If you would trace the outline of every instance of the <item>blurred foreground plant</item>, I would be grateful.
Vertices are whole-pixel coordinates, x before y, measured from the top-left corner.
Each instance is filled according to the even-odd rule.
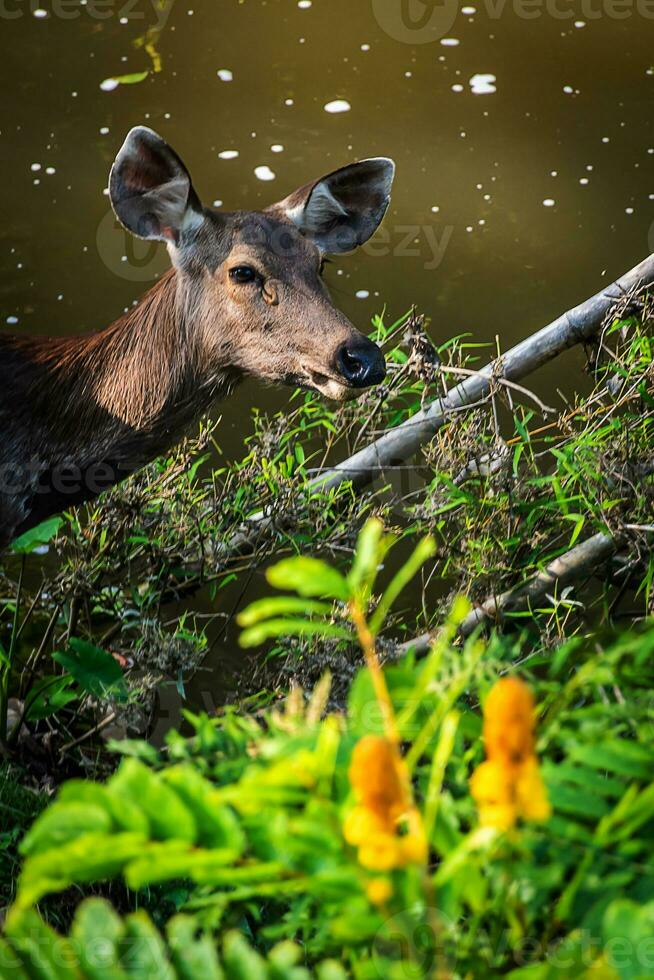
[[[359,636],[368,662],[351,689],[347,712],[323,716],[327,680],[307,702],[298,690],[279,708],[247,716],[228,708],[219,718],[187,715],[195,733],[188,739],[172,731],[162,752],[142,741],[116,744],[126,757],[108,782],[69,781],[22,841],[24,865],[0,956],[0,975],[36,978],[175,977],[354,977],[358,980],[506,976],[523,980],[567,980],[578,977],[629,980],[648,975],[643,965],[652,921],[654,822],[653,729],[654,629],[650,628],[599,651],[574,640],[546,656],[505,638],[454,644],[457,626],[470,607],[459,601],[423,661],[409,657],[381,669],[374,637],[401,591],[430,556],[432,544],[424,541],[378,598],[375,579],[392,542],[375,521],[363,529],[348,576],[313,558],[290,558],[268,570],[270,582],[297,593],[261,600],[243,613],[245,644],[285,634]],[[484,766],[480,701],[486,703],[485,741],[489,761],[500,759],[518,770],[535,757],[532,689],[540,708],[539,753],[551,808],[550,820],[523,823],[519,831],[501,832],[516,817],[548,816],[542,795],[537,814],[513,802],[512,818],[480,827],[470,786],[471,772]],[[80,904],[67,939],[48,930],[34,909],[45,895],[69,896],[112,879],[125,881],[141,911],[120,916],[103,903]],[[521,657],[528,688],[515,678],[495,683]],[[94,943],[107,954],[100,966],[88,958]],[[615,956],[615,939],[622,939],[624,955]]]

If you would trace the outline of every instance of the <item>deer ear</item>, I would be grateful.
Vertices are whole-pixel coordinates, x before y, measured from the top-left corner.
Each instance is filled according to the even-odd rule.
[[[334,254],[351,251],[368,240],[377,229],[388,207],[395,170],[394,162],[388,158],[380,157],[363,160],[340,169],[297,190],[269,210],[282,211],[300,230],[305,236],[311,238],[322,251]]]
[[[198,225],[202,220],[202,207],[193,188],[188,171],[179,157],[165,141],[149,128],[140,126],[130,131],[112,167],[109,180],[109,195],[115,214],[126,229],[141,238],[177,243],[182,231]]]

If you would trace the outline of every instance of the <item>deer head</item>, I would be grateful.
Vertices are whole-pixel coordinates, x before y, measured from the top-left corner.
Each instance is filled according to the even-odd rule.
[[[138,237],[165,242],[178,275],[194,343],[208,371],[232,370],[267,381],[312,388],[335,400],[345,400],[385,378],[385,361],[379,348],[359,332],[332,303],[321,276],[325,255],[351,251],[372,237],[388,206],[395,165],[388,158],[373,158],[346,166],[306,185],[264,210],[226,213],[202,206],[183,161],[154,131],[139,126],[130,132],[113,165],[110,178],[110,197],[115,213],[125,228]]]

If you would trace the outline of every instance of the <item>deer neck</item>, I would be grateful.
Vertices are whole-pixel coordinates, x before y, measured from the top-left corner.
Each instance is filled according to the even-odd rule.
[[[210,405],[215,398],[225,393],[237,378],[228,365],[210,366],[196,338],[201,333],[193,328],[186,288],[174,269],[167,272],[133,309],[100,333],[82,337],[18,341],[13,351],[22,377],[23,403],[27,412],[23,427],[37,453],[59,459],[66,457],[82,465],[101,458],[124,461],[127,469],[133,469],[169,448]]]

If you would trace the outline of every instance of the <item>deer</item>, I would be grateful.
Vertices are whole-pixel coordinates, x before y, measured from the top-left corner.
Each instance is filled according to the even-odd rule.
[[[218,399],[226,398],[244,377],[315,391],[334,401],[345,401],[382,382],[387,368],[380,348],[360,332],[333,304],[322,277],[326,255],[352,252],[374,234],[388,208],[395,167],[386,156],[360,160],[310,182],[263,210],[227,212],[202,205],[185,164],[163,138],[144,125],[130,130],[110,170],[109,193],[112,209],[123,228],[138,238],[165,243],[172,264],[135,306],[99,332],[58,338],[0,334],[0,548],[53,515],[90,500],[171,449]]]

